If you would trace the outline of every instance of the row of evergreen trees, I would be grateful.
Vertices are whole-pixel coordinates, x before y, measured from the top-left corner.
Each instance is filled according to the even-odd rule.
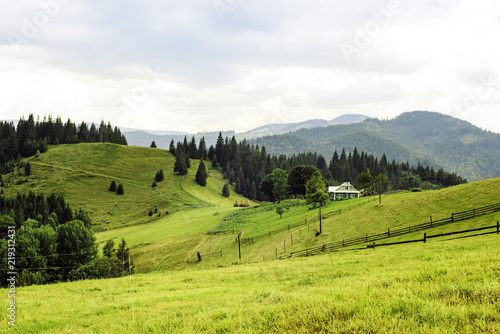
[[[373,176],[381,174],[386,175],[387,181],[386,190],[410,189],[416,187],[437,188],[450,186],[466,182],[466,180],[453,173],[445,172],[441,167],[437,171],[431,166],[424,166],[419,163],[417,167],[411,166],[407,163],[399,163],[392,159],[390,163],[384,153],[380,159],[368,153],[360,152],[355,148],[353,152],[347,153],[344,149],[339,155],[336,150],[329,162],[320,154],[310,152],[297,154],[288,157],[284,155],[271,155],[267,153],[265,147],[251,145],[245,140],[238,143],[234,137],[224,139],[220,132],[215,146],[211,145],[207,150],[204,138],[200,140],[198,146],[194,137],[188,142],[186,136],[183,142],[171,142],[169,148],[170,152],[177,156],[176,171],[183,175],[188,172],[189,158],[206,159],[212,161],[212,166],[221,168],[226,179],[235,185],[235,191],[253,200],[271,200],[266,192],[262,191],[260,186],[266,176],[278,168],[290,173],[293,168],[300,165],[309,165],[318,168],[328,185],[338,185],[349,180],[353,185],[362,173],[368,173]]]
[[[16,126],[11,122],[0,122],[0,174],[11,172],[15,165],[15,161],[20,157],[26,157],[33,156],[38,150],[41,154],[47,151],[48,145],[67,144],[87,142],[109,142],[118,144],[127,145],[126,138],[116,126],[113,128],[109,122],[107,124],[102,120],[98,128],[93,122],[89,127],[84,121],[78,126],[69,119],[64,124],[60,116],[53,120],[51,116],[45,117],[41,122],[38,118],[36,122],[32,113],[27,119],[21,118]]]

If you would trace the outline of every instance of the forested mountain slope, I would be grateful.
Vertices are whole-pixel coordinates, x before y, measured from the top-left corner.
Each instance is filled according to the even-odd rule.
[[[264,147],[271,154],[290,154],[309,151],[324,155],[327,159],[333,155],[334,150],[340,151],[344,148],[348,151],[352,151],[356,148],[380,157],[384,152],[389,160],[406,161],[416,165],[418,161],[455,172],[469,180],[475,180],[491,178],[500,176],[500,134],[483,130],[467,122],[435,112],[415,111],[402,114],[394,119],[388,120],[368,119],[361,123],[339,125],[310,129],[304,129],[277,136],[271,136],[254,139],[249,142]]]

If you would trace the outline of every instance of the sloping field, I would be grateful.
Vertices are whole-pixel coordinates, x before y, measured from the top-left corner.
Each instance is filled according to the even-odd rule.
[[[304,258],[216,268],[138,274],[124,278],[66,283],[18,288],[16,330],[21,333],[86,333],[90,332],[131,333],[163,332],[172,333],[401,333],[415,332],[436,333],[495,333],[500,331],[500,241],[496,234],[467,240],[432,241],[425,244],[414,244]],[[0,325],[0,331],[4,332],[9,328],[4,320]],[[1,299],[2,310],[7,308],[7,299]],[[8,291],[3,289],[0,293],[6,297]]]
[[[32,175],[27,177],[12,173],[4,177],[7,184],[5,191],[6,196],[14,196],[19,192],[31,191],[49,193],[63,193],[73,209],[84,208],[90,212],[95,231],[97,231],[150,222],[158,217],[148,217],[148,211],[156,209],[162,213],[171,212],[207,205],[183,191],[181,184],[182,178],[173,173],[175,158],[167,151],[159,149],[124,146],[106,143],[94,143],[51,146],[49,150],[38,158],[33,157],[28,159],[32,166]],[[123,183],[125,194],[121,196],[107,190],[112,180],[118,183]],[[155,188],[151,188],[156,172],[161,169],[164,171],[165,179]],[[25,179],[29,182],[18,182]]]

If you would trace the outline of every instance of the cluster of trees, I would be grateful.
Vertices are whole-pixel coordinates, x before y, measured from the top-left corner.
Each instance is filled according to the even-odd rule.
[[[113,180],[110,184],[108,190],[112,192],[116,192],[117,195],[123,195],[124,193],[124,188],[122,184],[121,183],[117,185],[117,183]]]
[[[34,155],[38,152],[43,153],[47,151],[48,145],[67,144],[87,142],[108,142],[127,145],[126,138],[116,126],[113,128],[109,122],[107,124],[102,120],[98,128],[93,122],[89,127],[84,121],[78,126],[69,119],[64,124],[60,116],[53,120],[51,116],[44,117],[43,121],[35,120],[33,114],[30,114],[28,119],[20,118],[16,128],[12,122],[0,122],[0,174],[7,173],[12,171],[18,158],[21,157],[29,157]]]
[[[312,166],[317,168],[320,172],[327,185],[338,185],[348,181],[354,184],[362,172],[371,176],[382,174],[386,175],[387,179],[384,190],[410,189],[415,187],[430,188],[437,188],[450,186],[466,182],[467,181],[454,173],[446,172],[441,168],[437,171],[432,167],[418,163],[417,167],[411,166],[408,162],[399,163],[394,160],[390,163],[384,153],[380,159],[369,153],[359,152],[355,147],[352,153],[344,150],[339,154],[336,150],[329,162],[323,155],[311,152],[296,154],[290,156],[282,155],[277,156],[268,154],[265,147],[251,145],[245,140],[238,143],[234,136],[230,139],[219,134],[215,147],[211,145],[207,151],[203,137],[197,147],[194,136],[189,143],[186,137],[175,145],[172,140],[169,150],[177,157],[175,171],[186,174],[189,163],[189,158],[207,159],[212,162],[212,166],[221,168],[226,179],[235,186],[235,191],[253,200],[270,200],[279,199],[269,190],[267,182],[270,174],[279,169],[273,177],[286,178],[296,166]],[[279,195],[283,198],[289,195],[305,193],[301,187],[298,191],[292,183],[292,188],[286,188],[286,193]],[[299,173],[293,177],[299,177]]]
[[[0,239],[0,259],[3,268],[8,268],[9,247],[15,246],[15,268],[19,274],[18,279],[19,285],[41,284],[71,279],[73,272],[83,266],[91,266],[91,262],[97,259],[97,247],[94,236],[91,230],[92,223],[88,211],[81,209],[74,212],[65,201],[63,195],[52,194],[48,196],[31,192],[11,198],[0,196],[0,231],[5,232],[9,226],[15,227],[14,244],[8,244],[9,235],[1,234]],[[6,282],[6,271],[0,271],[1,281]]]

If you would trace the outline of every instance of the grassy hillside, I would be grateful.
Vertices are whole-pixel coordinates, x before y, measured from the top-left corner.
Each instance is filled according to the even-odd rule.
[[[86,333],[90,332],[127,333],[167,332],[174,333],[398,333],[416,332],[437,333],[494,333],[500,331],[500,257],[498,235],[488,235],[467,240],[431,241],[426,244],[414,244],[296,259],[205,269],[139,274],[123,278],[65,283],[43,286],[17,288],[17,332],[22,333]],[[1,321],[0,332],[8,331],[7,321]],[[1,306],[5,311],[8,300],[2,297]],[[5,297],[8,293],[4,288],[0,293]]]
[[[231,187],[231,197],[226,198],[221,195],[223,184],[222,175],[211,168],[207,186],[202,189],[193,179],[199,162],[192,160],[192,166],[188,175],[183,178],[173,173],[175,157],[165,150],[150,148],[124,146],[106,143],[97,143],[93,144],[84,144],[51,146],[49,151],[37,158],[33,157],[28,159],[32,166],[32,174],[26,177],[22,168],[3,177],[6,183],[4,190],[6,196],[14,196],[19,192],[63,193],[73,209],[84,208],[90,212],[95,231],[100,231],[147,223],[161,223],[161,218],[165,217],[167,210],[170,215],[179,211],[208,206],[232,207],[235,201],[246,201],[244,197],[237,195]],[[107,190],[112,180],[118,183],[122,183],[126,193],[121,196]],[[156,172],[161,169],[164,171],[165,178],[155,189],[151,186]],[[150,210],[160,212],[150,217],[148,214]]]
[[[231,230],[242,231],[242,238],[255,238],[254,243],[245,243],[241,245],[242,260],[251,262],[267,260],[309,247],[344,239],[369,234],[386,232],[388,228],[394,229],[429,222],[431,214],[434,220],[449,217],[451,213],[488,205],[499,201],[500,179],[492,179],[439,190],[415,193],[409,192],[383,196],[382,205],[378,205],[378,198],[371,197],[339,202],[329,202],[322,212],[328,217],[322,221],[323,233],[317,237],[316,233],[319,229],[318,211],[298,200],[290,200],[283,203],[288,209],[281,219],[275,212],[276,205],[269,204],[233,212],[230,208],[210,208],[179,212],[171,220],[172,227],[167,229],[171,217],[165,218],[165,223],[145,225],[135,229],[134,227],[96,234],[101,243],[110,238],[125,236],[135,247],[132,252],[138,273],[162,269],[228,265],[238,260],[239,249],[235,240],[236,234],[207,235],[206,232],[214,227],[216,231]],[[463,222],[451,224],[450,229],[490,225],[499,218],[498,212]],[[200,263],[196,262],[196,251],[207,255],[224,250],[223,257],[214,257]],[[286,226],[306,221],[310,224],[288,230]],[[269,231],[285,227],[285,231],[269,235]],[[140,240],[147,240],[148,245],[142,245]],[[328,215],[339,210],[342,214]]]

